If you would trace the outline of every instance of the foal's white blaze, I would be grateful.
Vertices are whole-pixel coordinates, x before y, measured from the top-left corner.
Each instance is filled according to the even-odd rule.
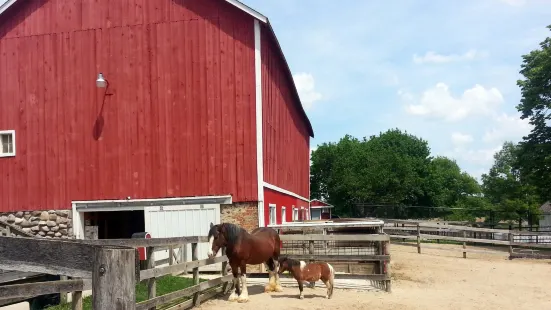
[[[215,236],[211,236],[209,239],[209,246],[208,255],[209,257],[213,255],[212,248],[214,237]]]
[[[300,270],[303,271],[306,266],[306,263],[304,261],[300,261]]]

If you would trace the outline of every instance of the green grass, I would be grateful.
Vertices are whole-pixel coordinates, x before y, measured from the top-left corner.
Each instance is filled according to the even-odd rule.
[[[160,296],[186,288],[193,286],[193,280],[194,279],[168,275],[157,279],[156,291],[156,295]],[[136,285],[136,302],[144,301],[148,299],[147,294],[148,289],[147,286],[147,280],[144,280]],[[71,303],[66,303],[46,308],[49,310],[71,310]],[[83,297],[83,310],[92,310],[92,296]],[[183,302],[189,299],[189,297],[183,297],[172,302],[165,306],[172,306]],[[202,279],[198,281],[203,282],[208,280]],[[157,307],[158,309],[162,309],[162,307]]]

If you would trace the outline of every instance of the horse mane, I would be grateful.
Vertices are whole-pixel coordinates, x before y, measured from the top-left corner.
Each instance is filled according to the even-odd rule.
[[[239,226],[235,224],[229,223],[224,223],[220,225],[223,225],[226,229],[226,235],[228,244],[235,244],[237,241],[241,233],[243,232],[247,233],[246,230]]]
[[[300,261],[295,259],[290,258],[286,256],[282,257],[281,256],[281,261],[287,261],[291,267],[300,266]]]

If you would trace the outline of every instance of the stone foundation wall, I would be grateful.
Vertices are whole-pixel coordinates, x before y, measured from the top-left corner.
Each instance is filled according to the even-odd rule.
[[[220,206],[221,218],[221,222],[227,222],[239,225],[244,228],[249,232],[258,227],[258,204],[255,202],[249,202],[245,203],[223,204]],[[247,265],[247,273],[254,273],[263,272],[261,265]]]
[[[28,233],[30,233],[38,237],[62,239],[66,239],[73,238],[72,213],[70,210],[51,210],[49,211],[24,211],[5,213],[0,213],[0,221],[3,221],[15,226]]]

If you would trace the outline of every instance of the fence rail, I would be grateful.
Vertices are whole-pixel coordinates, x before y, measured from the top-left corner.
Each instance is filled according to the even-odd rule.
[[[168,304],[178,303],[177,308],[184,308],[199,305],[201,301],[227,290],[227,283],[232,280],[232,276],[227,274],[227,257],[224,255],[210,259],[198,259],[198,243],[208,241],[204,235],[193,237],[140,239],[84,240],[52,240],[28,238],[0,237],[0,269],[14,270],[25,272],[39,272],[63,275],[77,279],[2,286],[0,293],[0,300],[12,300],[23,297],[29,298],[49,294],[73,292],[72,309],[82,309],[82,292],[92,289],[93,309],[106,309],[117,303],[119,309],[151,309]],[[193,286],[157,297],[156,291],[157,277],[186,273],[189,269],[193,271]],[[199,283],[199,267],[218,263],[222,263],[222,277]],[[136,303],[135,292],[135,283],[147,280],[148,292],[148,300]],[[155,267],[155,251],[169,249],[168,266]],[[192,261],[185,261],[185,257],[178,258],[174,253],[175,248],[191,243]],[[147,247],[146,269],[140,270],[138,247]],[[180,302],[178,300],[186,297],[191,299]]]
[[[391,291],[390,257],[389,252],[390,236],[383,234],[335,234],[331,235],[323,234],[281,234],[280,238],[283,244],[281,255],[288,256],[292,258],[307,261],[320,261],[336,263],[343,263],[348,265],[348,274],[337,277],[361,279],[369,280],[378,282],[387,292]],[[367,272],[360,274],[351,271],[351,265],[355,265],[359,263],[375,263],[374,272]]]
[[[480,244],[502,246],[508,246],[510,259],[523,257],[528,258],[532,257],[537,258],[551,258],[551,234],[547,233],[512,230],[504,230],[432,223],[412,220],[403,220],[385,219],[386,223],[394,224],[396,226],[385,226],[384,231],[390,235],[393,239],[412,239],[417,241],[418,253],[421,253],[421,248],[422,240],[435,240],[439,242],[443,240],[461,242],[463,243],[463,249],[439,248],[443,250],[462,251],[465,259],[467,252],[479,252],[487,253],[490,251],[467,249],[467,243],[474,244]],[[523,251],[519,254],[514,252],[514,247],[536,249],[531,252]],[[540,250],[550,253],[545,254],[537,253]],[[423,247],[432,248],[436,248],[431,246],[423,245]]]

